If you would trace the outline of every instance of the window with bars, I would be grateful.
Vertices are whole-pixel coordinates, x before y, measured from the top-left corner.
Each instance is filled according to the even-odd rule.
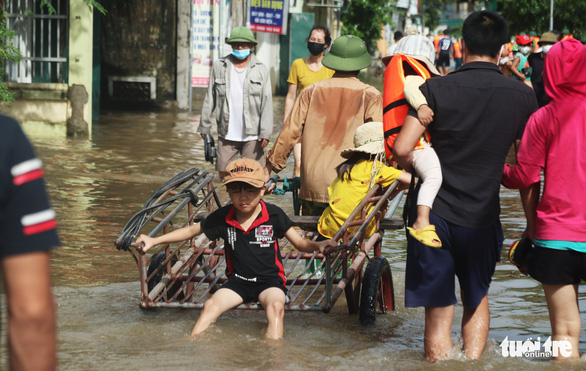
[[[22,56],[20,62],[8,62],[6,65],[8,81],[22,83],[67,83],[68,76],[68,24],[69,0],[50,0],[49,2],[54,10],[55,14],[50,14],[49,7],[41,5],[41,0],[4,0],[4,9],[7,14],[7,26],[9,30],[16,32],[15,46],[20,49]]]

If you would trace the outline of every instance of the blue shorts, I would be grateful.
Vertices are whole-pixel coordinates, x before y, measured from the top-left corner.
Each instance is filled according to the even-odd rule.
[[[284,293],[286,297],[287,293],[287,289],[280,283],[276,281],[271,281],[259,283],[260,282],[249,282],[242,280],[238,278],[231,278],[220,287],[223,288],[230,289],[242,297],[244,303],[258,302],[258,298],[261,293],[267,289],[274,287],[281,289]]]
[[[473,229],[460,226],[448,222],[431,212],[430,221],[436,228],[437,233],[442,242],[442,248],[432,248],[418,242],[407,233],[408,240],[405,291],[405,297],[406,307],[443,307],[456,304],[455,285],[455,276],[457,276],[460,284],[463,304],[469,308],[476,308],[488,291],[496,264],[499,260],[504,239],[500,219],[491,226],[484,229]]]

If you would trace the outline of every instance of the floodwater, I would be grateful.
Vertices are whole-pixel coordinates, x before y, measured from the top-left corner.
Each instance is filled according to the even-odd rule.
[[[341,299],[329,314],[318,312],[286,312],[285,335],[281,342],[266,340],[264,312],[232,311],[224,315],[205,334],[193,340],[188,336],[200,310],[176,309],[141,310],[138,306],[140,296],[136,264],[129,253],[116,250],[114,242],[129,218],[138,211],[153,190],[177,173],[191,167],[213,171],[212,165],[203,162],[203,143],[196,131],[200,102],[196,102],[194,115],[183,112],[103,112],[99,123],[95,123],[92,140],[61,139],[36,137],[30,138],[44,164],[49,194],[59,221],[59,231],[63,246],[52,253],[53,284],[58,308],[60,370],[120,369],[227,369],[298,370],[311,368],[329,370],[370,369],[445,369],[456,370],[479,369],[584,369],[586,360],[560,365],[546,359],[502,357],[500,345],[507,336],[509,340],[546,339],[550,333],[547,308],[542,290],[535,281],[520,274],[508,261],[505,254],[511,242],[520,236],[524,227],[523,212],[517,192],[502,189],[502,220],[506,236],[505,247],[490,290],[491,322],[488,346],[482,358],[476,361],[466,360],[459,351],[461,307],[457,307],[453,329],[454,351],[450,359],[433,365],[426,363],[423,354],[424,310],[403,308],[403,299],[406,243],[403,231],[390,231],[385,234],[383,254],[392,265],[397,307],[395,312],[378,316],[375,327],[359,326],[357,315],[349,315]],[[290,212],[290,196],[268,196],[268,201],[277,203]],[[275,98],[275,121],[282,116],[283,98]],[[0,368],[6,368],[4,335]],[[580,289],[580,305],[584,307],[584,290]],[[292,174],[289,167],[283,171],[285,176]],[[581,349],[586,352],[586,344],[582,340]],[[277,122],[274,135],[280,131]]]

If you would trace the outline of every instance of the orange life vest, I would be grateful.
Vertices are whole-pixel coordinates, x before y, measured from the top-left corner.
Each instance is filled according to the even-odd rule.
[[[533,45],[532,52],[535,52],[539,47],[539,42],[540,38],[536,36],[532,38]]]
[[[434,42],[434,47],[436,52],[438,51],[439,41],[442,37],[444,35],[437,35],[434,37],[433,44]]]
[[[459,40],[458,38],[454,43],[454,58],[462,58],[462,53]]]
[[[399,133],[404,122],[410,107],[404,96],[405,77],[403,63],[408,63],[419,75],[425,79],[430,78],[430,74],[426,67],[420,62],[415,59],[402,54],[396,54],[390,61],[386,68],[384,77],[383,100],[383,126],[385,141],[385,154],[388,159],[392,161],[392,149],[396,138]],[[421,137],[415,147],[415,149],[423,148],[423,143]],[[424,134],[425,140],[429,141],[430,137],[427,129]]]

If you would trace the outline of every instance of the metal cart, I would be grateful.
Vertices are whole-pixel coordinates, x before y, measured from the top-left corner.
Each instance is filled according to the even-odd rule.
[[[203,303],[227,279],[225,275],[226,266],[223,241],[209,241],[203,234],[187,241],[155,247],[145,254],[133,241],[142,233],[155,236],[161,232],[165,233],[199,221],[222,204],[212,183],[214,175],[194,168],[178,174],[154,192],[140,211],[131,218],[115,243],[118,249],[128,251],[137,264],[141,286],[140,308],[172,307],[177,308],[203,308]],[[319,310],[328,313],[344,292],[349,314],[359,313],[360,322],[366,324],[373,323],[377,314],[393,311],[395,307],[393,283],[390,264],[381,254],[381,243],[385,229],[403,229],[403,220],[384,218],[386,209],[394,211],[401,198],[396,196],[389,206],[390,196],[397,185],[396,182],[384,190],[376,184],[353,212],[334,238],[340,245],[329,249],[324,253],[302,253],[294,249],[286,239],[280,241],[283,262],[289,291],[286,310]],[[305,238],[316,238],[317,216],[291,216],[294,225]],[[376,232],[367,239],[363,236],[367,226],[373,219],[376,224]],[[261,309],[258,303],[240,304],[239,309]]]

